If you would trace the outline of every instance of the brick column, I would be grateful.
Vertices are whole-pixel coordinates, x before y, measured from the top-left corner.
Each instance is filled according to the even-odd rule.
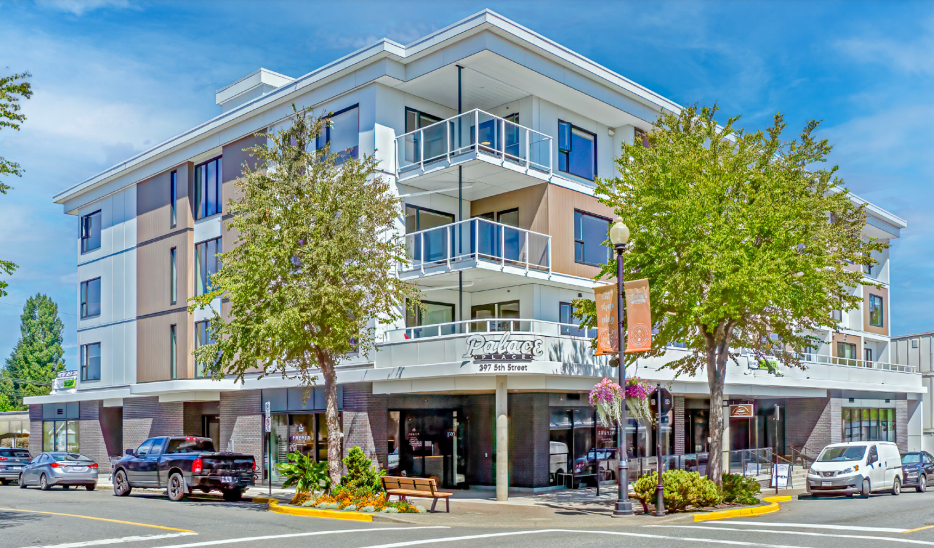
[[[372,383],[344,385],[343,394],[342,428],[344,437],[343,444],[343,450],[345,457],[353,446],[359,446],[368,457],[374,460],[374,465],[384,469],[388,461],[387,427],[388,413],[387,401],[385,396],[372,394]]]
[[[684,409],[685,402],[683,396],[674,396],[674,421],[673,428],[675,429],[674,434],[674,452],[677,456],[685,454],[685,407]]]
[[[34,457],[43,451],[42,440],[43,440],[42,419],[42,405],[29,405],[30,432],[29,439],[29,451]]]
[[[508,451],[510,476],[509,481],[511,487],[545,487],[549,486],[550,462],[550,428],[549,395],[542,393],[510,394],[508,403],[509,429],[509,447]]]
[[[822,448],[828,444],[842,441],[842,399],[829,398],[790,398],[786,400],[785,422],[785,435],[786,447],[794,447],[812,456],[818,455]]]
[[[79,451],[98,463],[100,476],[109,474],[111,470],[109,457],[100,421],[100,401],[81,401],[79,405]]]
[[[136,449],[142,442],[151,437],[160,436],[172,436],[183,435],[183,402],[168,402],[160,403],[157,397],[146,397],[144,398],[124,398],[123,423],[123,440],[124,448]]]
[[[896,443],[901,453],[908,452],[908,401],[904,399],[895,400],[895,425]]]
[[[219,406],[220,414],[220,445],[219,450],[224,451],[231,445],[234,452],[254,455],[258,471],[264,469],[264,426],[261,391],[257,390],[246,391],[222,392]]]
[[[187,436],[202,436],[202,402],[184,402],[183,407],[183,434]]]

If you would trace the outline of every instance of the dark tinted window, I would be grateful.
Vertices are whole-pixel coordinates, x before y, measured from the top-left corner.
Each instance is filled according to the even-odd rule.
[[[588,265],[599,266],[607,262],[610,256],[610,247],[603,244],[607,240],[611,220],[579,211],[574,211],[575,262]]]
[[[30,454],[28,451],[15,449],[0,449],[0,456],[18,458],[30,458]]]
[[[57,461],[63,460],[74,461],[82,461],[93,462],[91,459],[83,455],[77,453],[59,452],[50,453],[51,458]]]
[[[153,442],[152,440],[146,440],[137,448],[136,453],[137,456],[144,456],[149,453]]]
[[[212,440],[204,438],[187,438],[183,439],[170,439],[166,454],[172,454],[196,452],[214,452],[214,448]]]
[[[80,296],[81,300],[80,305],[81,319],[100,315],[101,311],[101,278],[98,278],[82,282],[80,285]]]
[[[82,253],[94,250],[101,247],[101,211],[97,211],[81,217],[81,249]]]

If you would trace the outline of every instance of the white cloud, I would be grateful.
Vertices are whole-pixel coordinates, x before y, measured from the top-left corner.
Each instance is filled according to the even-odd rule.
[[[36,0],[37,4],[54,9],[71,13],[77,16],[81,16],[87,13],[101,9],[113,8],[120,9],[126,9],[132,7],[128,0]]]
[[[876,33],[872,33],[865,36],[848,38],[839,40],[835,43],[835,47],[855,60],[860,62],[880,64],[891,67],[908,74],[927,74],[934,75],[934,18],[924,23],[922,33],[908,32],[909,40],[900,40]]]

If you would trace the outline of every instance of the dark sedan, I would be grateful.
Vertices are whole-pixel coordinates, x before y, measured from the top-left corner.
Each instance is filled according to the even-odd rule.
[[[30,462],[31,456],[28,450],[20,448],[0,448],[0,484],[6,485],[13,481],[17,481],[22,470],[22,468]]]
[[[922,492],[926,491],[926,486],[930,478],[934,479],[934,456],[926,452],[923,451],[919,452],[910,452],[902,455],[902,467],[904,475],[904,487],[915,487],[918,492]]]

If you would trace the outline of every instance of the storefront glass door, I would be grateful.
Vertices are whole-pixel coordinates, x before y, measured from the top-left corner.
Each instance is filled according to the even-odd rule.
[[[438,484],[444,487],[453,487],[462,486],[466,483],[467,451],[466,421],[454,410],[402,410],[390,412],[390,430],[394,429],[389,457],[389,473],[417,477],[427,477],[434,478]]]

